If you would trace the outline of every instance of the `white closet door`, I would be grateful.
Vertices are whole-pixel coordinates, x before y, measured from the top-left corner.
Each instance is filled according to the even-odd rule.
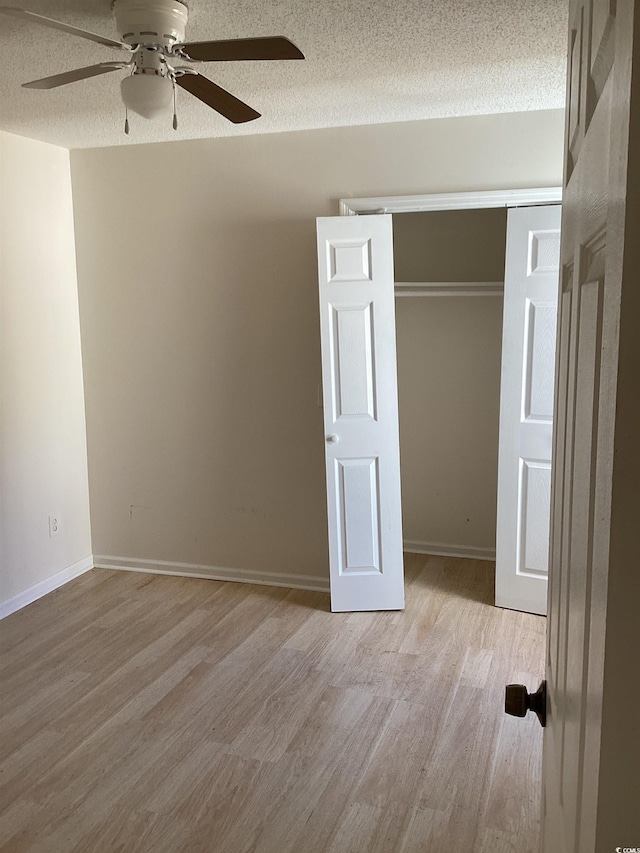
[[[330,562],[331,604],[333,611],[351,611],[403,609],[404,591],[396,359],[394,290],[391,215],[318,218],[317,224],[328,517]]]
[[[561,211],[560,204],[526,208],[513,208],[508,211],[504,305],[500,419],[496,561],[496,605],[503,607],[546,615],[550,519],[551,466]]]

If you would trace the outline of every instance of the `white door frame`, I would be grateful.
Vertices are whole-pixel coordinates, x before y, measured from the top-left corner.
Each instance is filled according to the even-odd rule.
[[[456,210],[475,209],[507,208],[562,203],[562,186],[540,187],[493,190],[482,190],[433,194],[344,198],[339,200],[339,216],[346,216]],[[496,293],[499,283],[491,283],[494,287],[489,287],[487,283],[476,283],[485,287],[471,288],[464,292],[460,289],[460,295],[466,295],[474,290],[479,296],[483,289],[488,293]],[[425,289],[421,295],[440,295],[442,288],[435,287],[431,289]],[[453,551],[442,550],[437,553],[447,556],[461,556]],[[495,560],[495,551],[488,555],[482,555],[482,559]],[[405,295],[401,286],[396,291],[396,295]],[[449,287],[446,293],[451,293],[453,288]]]
[[[419,212],[468,209],[482,209],[527,206],[542,204],[558,203],[562,202],[562,186],[462,192],[435,194],[351,198],[339,200],[339,215],[346,216],[368,214]]]

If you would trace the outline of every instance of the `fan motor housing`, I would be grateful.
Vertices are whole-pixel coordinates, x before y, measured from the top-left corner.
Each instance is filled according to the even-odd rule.
[[[188,8],[184,0],[114,0],[113,7],[117,30],[123,42],[132,45],[160,45],[170,48],[173,44],[183,42],[188,18]]]

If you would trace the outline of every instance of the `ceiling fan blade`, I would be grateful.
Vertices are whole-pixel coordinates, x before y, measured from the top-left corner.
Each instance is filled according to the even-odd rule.
[[[243,123],[259,118],[261,114],[231,94],[200,74],[185,74],[176,78],[177,85],[184,89],[234,123]]]
[[[291,41],[284,37],[261,37],[255,38],[202,42],[193,42],[175,46],[192,60],[207,61],[265,60],[280,60],[305,59],[304,55]]]
[[[23,88],[36,89],[52,89],[73,82],[107,73],[116,70],[128,67],[129,63],[111,62],[106,62],[91,66],[78,69],[51,76],[27,83],[23,84]]]
[[[36,23],[93,41],[106,46],[125,50],[131,52],[131,47],[121,42],[107,38],[32,12],[17,8],[0,6],[0,12],[18,18]]]

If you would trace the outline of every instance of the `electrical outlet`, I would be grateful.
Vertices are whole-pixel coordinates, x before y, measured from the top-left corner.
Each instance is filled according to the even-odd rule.
[[[61,519],[60,515],[56,514],[57,515],[49,515],[49,536],[52,537],[59,535],[61,531]]]

